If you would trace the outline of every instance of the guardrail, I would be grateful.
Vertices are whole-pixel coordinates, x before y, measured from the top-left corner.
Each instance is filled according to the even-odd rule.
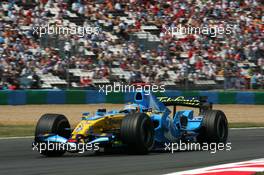
[[[85,104],[108,103],[124,103],[133,100],[133,93],[109,93],[106,95],[95,90],[18,90],[16,91],[0,91],[0,105],[19,105],[42,104]],[[209,101],[215,104],[264,104],[264,92],[232,91],[185,91],[169,90],[164,93],[154,93],[158,96],[173,96],[171,97],[180,96],[208,96]]]

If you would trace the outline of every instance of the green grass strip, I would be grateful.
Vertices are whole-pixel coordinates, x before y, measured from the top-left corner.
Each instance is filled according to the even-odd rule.
[[[0,137],[16,137],[29,136],[33,136],[35,131],[35,126],[31,125],[0,125]]]

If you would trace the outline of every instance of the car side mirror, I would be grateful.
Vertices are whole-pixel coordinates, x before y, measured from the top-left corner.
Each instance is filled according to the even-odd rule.
[[[82,113],[82,120],[87,119],[85,118],[89,117],[90,113],[88,112],[84,112],[86,113]]]

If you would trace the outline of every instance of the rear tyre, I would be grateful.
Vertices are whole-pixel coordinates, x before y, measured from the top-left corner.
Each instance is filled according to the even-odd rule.
[[[126,116],[122,121],[121,128],[121,139],[123,143],[127,144],[129,152],[135,154],[146,154],[153,148],[154,142],[154,128],[153,124],[150,119],[150,117],[143,113],[131,113]]]
[[[64,115],[58,114],[45,114],[43,115],[42,115],[37,124],[35,132],[35,140],[36,142],[40,142],[39,137],[40,135],[49,134],[56,134],[65,138],[69,138],[71,134],[71,130],[65,128],[70,128],[70,125],[67,119]],[[61,156],[67,151],[63,150],[54,150],[50,151],[47,149],[43,151],[40,153],[46,156]]]
[[[208,110],[203,112],[204,116],[201,129],[197,139],[198,142],[202,143],[206,142],[207,143],[225,143],[227,142],[228,134],[228,122],[226,117],[224,113],[220,110]]]

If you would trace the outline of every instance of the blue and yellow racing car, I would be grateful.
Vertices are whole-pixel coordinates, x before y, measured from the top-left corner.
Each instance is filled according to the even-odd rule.
[[[187,142],[208,143],[226,143],[228,136],[228,123],[224,112],[212,109],[212,104],[207,102],[207,97],[185,97],[181,96],[173,97],[156,97],[152,94],[147,95],[143,92],[136,92],[132,103],[126,104],[123,109],[108,111],[105,109],[100,109],[93,115],[87,112],[83,114],[82,119],[73,131],[66,117],[60,114],[44,114],[39,120],[36,127],[34,145],[40,149],[40,145],[51,143],[60,145],[57,150],[54,146],[49,150],[49,146],[43,147],[40,153],[46,156],[60,156],[67,152],[80,152],[80,145],[86,145],[85,149],[90,150],[91,147],[106,150],[109,148],[124,148],[132,153],[141,154],[145,154],[154,149],[162,146],[166,143],[173,143],[181,141]],[[185,106],[199,108],[199,114],[194,117],[194,110],[176,110],[176,106]]]

